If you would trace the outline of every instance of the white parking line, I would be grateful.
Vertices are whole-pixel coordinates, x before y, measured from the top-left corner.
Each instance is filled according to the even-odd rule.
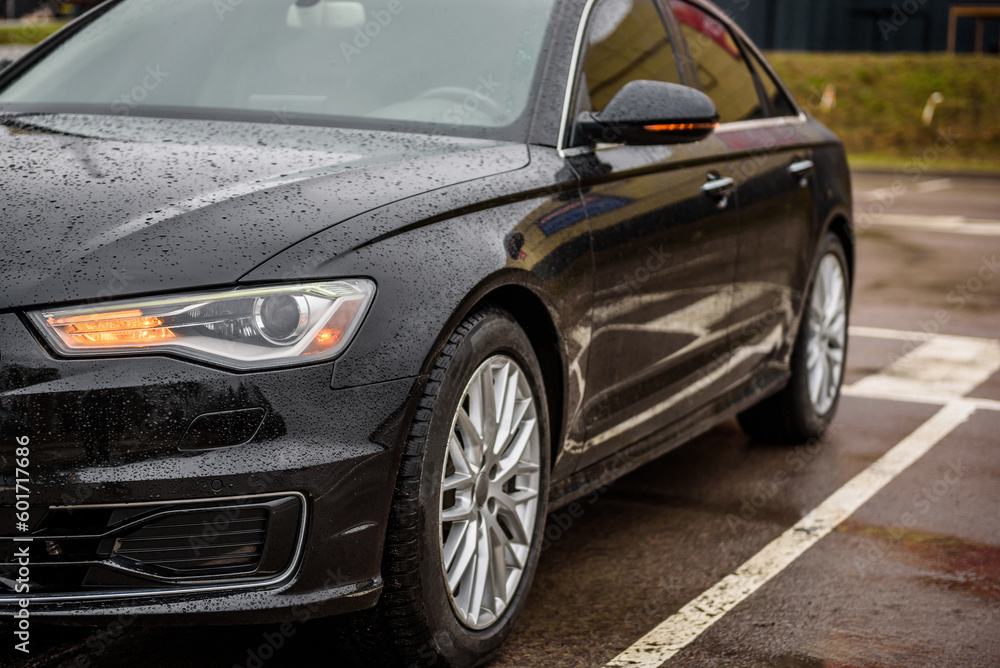
[[[940,179],[922,182],[918,183],[915,189],[920,193],[925,194],[934,193],[952,189],[954,186],[953,181],[949,178],[943,178],[945,179]]]
[[[885,339],[914,342],[921,344],[879,373],[865,378],[852,385],[843,387],[842,394],[849,397],[939,405],[944,405],[971,392],[1000,370],[1000,344],[999,340],[854,326],[849,329],[852,337]],[[1000,411],[1000,402],[987,399],[968,398],[964,400],[975,404],[978,410]]]
[[[689,603],[607,664],[607,668],[657,668],[694,640],[717,621],[769,581],[856,511],[895,478],[970,417],[975,410],[974,403],[959,400],[946,405],[934,416],[869,467],[838,490],[801,520],[745,563],[735,572]]]
[[[934,406],[941,406],[946,404],[937,398],[923,397],[887,397],[883,395],[872,395],[862,392],[857,391],[852,388],[845,388],[841,395],[853,398],[869,399],[885,401],[900,401],[906,403],[924,404]],[[977,410],[1000,412],[1000,401],[988,399],[972,398],[962,399],[963,402],[971,405]]]
[[[968,394],[985,382],[1000,369],[1000,341],[936,335],[903,356],[879,373],[862,379],[845,390],[847,394],[877,398],[886,397],[897,400],[916,399],[937,401],[943,403]]]
[[[874,398],[909,400],[906,396],[919,396],[924,402],[943,403],[941,410],[871,465],[834,493],[792,527],[765,547],[736,571],[687,604],[607,664],[606,668],[658,668],[797,559],[964,422],[977,410],[995,402],[963,398],[965,394],[1000,368],[1000,341],[855,327],[851,335],[890,339],[926,341],[886,370],[855,384]],[[980,370],[974,370],[969,355],[985,356]],[[918,368],[921,363],[930,364],[930,370]],[[958,349],[959,342],[964,342],[968,349]],[[949,365],[957,366],[958,370],[944,369]],[[929,396],[920,395],[922,390],[930,392]],[[905,396],[895,394],[902,390]]]
[[[898,187],[893,187],[879,188],[872,190],[858,190],[854,192],[855,199],[868,201],[885,200],[894,201],[901,192]],[[923,194],[927,194],[939,192],[954,188],[954,182],[948,178],[927,181],[918,183],[913,189],[918,193]],[[902,192],[908,192],[905,183]]]
[[[849,333],[853,337],[871,338],[895,340],[908,341],[925,341],[930,339],[934,335],[930,333],[861,326],[854,325],[850,327]]]
[[[960,216],[943,216],[896,214],[870,214],[862,211],[855,214],[855,218],[864,225],[898,227],[924,231],[979,236],[1000,236],[1000,221],[971,219]]]

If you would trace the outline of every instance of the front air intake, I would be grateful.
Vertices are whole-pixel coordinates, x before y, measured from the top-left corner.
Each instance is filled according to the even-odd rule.
[[[235,507],[169,514],[118,538],[111,553],[113,559],[130,562],[136,567],[153,569],[175,576],[196,576],[247,573],[253,573],[261,562],[270,512],[266,507]]]
[[[29,549],[33,595],[39,598],[109,593],[182,591],[190,587],[223,587],[276,582],[292,573],[303,543],[306,508],[304,496],[295,492],[197,501],[165,501],[148,503],[64,506],[47,507],[32,529],[30,542],[19,543],[16,536],[0,523],[0,599],[12,594],[19,566],[18,550]]]

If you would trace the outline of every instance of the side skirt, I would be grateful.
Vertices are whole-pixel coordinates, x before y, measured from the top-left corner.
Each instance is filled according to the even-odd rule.
[[[550,490],[549,511],[555,511],[607,485],[628,473],[707,432],[711,429],[782,390],[791,378],[787,368],[767,368],[753,378],[736,386],[713,402],[686,418],[657,432],[582,470],[561,481],[554,482]]]

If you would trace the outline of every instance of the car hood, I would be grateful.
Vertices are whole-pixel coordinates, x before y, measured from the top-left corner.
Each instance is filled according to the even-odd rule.
[[[0,310],[43,304],[230,284],[284,249],[320,231],[375,208],[431,190],[523,167],[529,161],[527,145],[474,139],[304,126],[102,116],[21,114],[0,116]]]

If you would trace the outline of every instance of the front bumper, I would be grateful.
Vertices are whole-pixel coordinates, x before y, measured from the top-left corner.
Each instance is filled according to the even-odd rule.
[[[31,615],[73,618],[142,615],[176,623],[265,622],[324,615],[360,610],[376,603],[381,587],[381,552],[411,395],[420,379],[410,378],[332,391],[333,363],[241,375],[163,356],[93,360],[59,360],[45,350],[18,316],[4,313],[0,318],[0,555],[0,615],[16,609],[18,599],[31,598]],[[28,437],[28,531],[16,524],[17,447]],[[35,575],[29,576],[30,592],[17,592],[16,538],[32,538]],[[222,511],[227,518],[220,526],[208,526]],[[182,525],[188,533],[165,537]]]

